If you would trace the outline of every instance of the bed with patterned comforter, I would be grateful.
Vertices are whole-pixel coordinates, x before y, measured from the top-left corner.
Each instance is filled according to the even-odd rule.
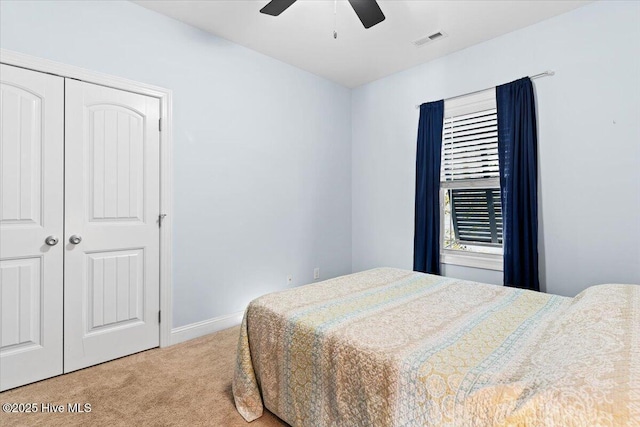
[[[266,295],[250,302],[242,323],[232,390],[237,409],[248,422],[260,417],[264,406],[292,426],[640,426],[640,285],[598,285],[570,298],[395,269],[382,268]]]

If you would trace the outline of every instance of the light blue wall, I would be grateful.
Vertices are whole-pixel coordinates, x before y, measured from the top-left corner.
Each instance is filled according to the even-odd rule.
[[[174,327],[243,310],[251,298],[286,286],[287,274],[293,274],[295,286],[313,281],[313,267],[320,267],[322,279],[351,272],[351,206],[350,91],[346,88],[128,2],[1,1],[0,6],[0,47],[172,89],[174,96]]]
[[[1,1],[0,6],[0,47],[169,88],[174,91],[174,326],[179,326],[239,311],[255,296],[285,287],[286,274],[294,274],[294,285],[312,282],[312,268],[320,266],[323,278],[380,266],[411,268],[417,113],[413,105],[473,91],[553,68],[557,76],[537,80],[540,152],[541,278],[548,291],[572,296],[591,284],[607,282],[640,282],[640,4],[635,2],[599,2],[358,88],[353,91],[127,2]],[[500,284],[500,272],[448,266],[446,275]]]
[[[534,80],[538,107],[540,186],[540,229],[541,283],[548,292],[572,296],[592,284],[616,282],[640,283],[640,2],[598,2],[355,89],[352,94],[352,205],[353,271],[384,265],[412,268],[415,176],[415,150],[418,116],[414,105],[483,89],[551,69],[556,71],[556,76]],[[445,275],[501,284],[501,272],[447,266]]]

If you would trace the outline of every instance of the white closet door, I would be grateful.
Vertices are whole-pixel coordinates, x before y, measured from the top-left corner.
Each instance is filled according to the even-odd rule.
[[[68,372],[157,346],[159,340],[159,99],[73,80],[66,80],[65,177],[66,186],[65,209],[65,344],[64,371]]]
[[[63,373],[63,243],[54,241],[63,237],[63,136],[64,80],[59,77],[0,64],[0,302],[0,391]]]

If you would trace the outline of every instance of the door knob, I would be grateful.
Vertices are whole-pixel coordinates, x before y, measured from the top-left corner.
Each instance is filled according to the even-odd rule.
[[[69,242],[75,245],[79,244],[82,240],[82,237],[77,235],[73,235],[69,238]]]
[[[50,246],[55,246],[59,241],[60,240],[56,237],[52,235],[50,236],[49,236],[45,239],[45,243]]]

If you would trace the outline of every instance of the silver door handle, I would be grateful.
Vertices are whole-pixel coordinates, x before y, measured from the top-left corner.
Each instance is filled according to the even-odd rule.
[[[75,245],[79,244],[82,240],[82,237],[78,235],[73,235],[69,238],[69,242]]]
[[[45,239],[45,243],[50,246],[55,246],[59,241],[60,240],[56,237],[52,235],[50,236],[49,236]]]

